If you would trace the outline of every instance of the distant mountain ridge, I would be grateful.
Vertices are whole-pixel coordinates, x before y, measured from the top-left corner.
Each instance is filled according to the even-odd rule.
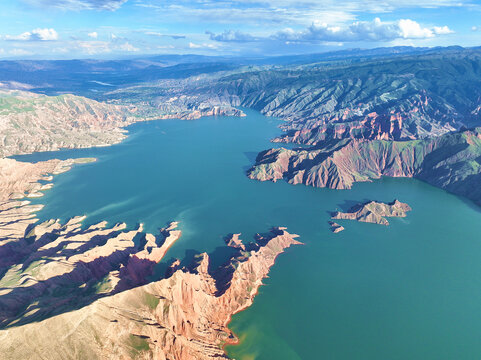
[[[276,141],[313,145],[329,139],[356,138],[406,140],[439,135],[466,127],[476,126],[480,119],[481,79],[481,50],[471,49],[446,48],[436,51],[431,49],[414,55],[403,55],[364,60],[356,62],[332,62],[284,66],[244,66],[236,69],[203,74],[181,79],[161,79],[104,93],[104,99],[121,103],[136,103],[157,108],[162,107],[162,112],[168,112],[170,108],[194,109],[201,104],[224,107],[244,106],[255,109],[266,115],[279,117],[287,121],[282,127],[287,132]]]
[[[430,48],[422,47],[399,46],[368,49],[350,49],[310,54],[274,56],[257,56],[247,57],[225,56],[208,56],[188,54],[184,55],[147,55],[114,60],[84,59],[60,60],[0,60],[0,81],[13,81],[29,85],[33,91],[50,95],[55,95],[63,93],[71,93],[96,98],[98,94],[109,90],[103,83],[119,88],[135,84],[162,79],[179,79],[197,75],[237,69],[243,67],[277,67],[294,66],[318,63],[331,63],[335,62],[354,63],[376,59],[422,54],[464,52],[477,51],[478,48],[463,48],[458,46]]]

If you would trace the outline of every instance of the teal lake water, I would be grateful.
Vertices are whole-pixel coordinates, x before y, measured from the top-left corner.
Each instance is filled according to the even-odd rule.
[[[240,232],[247,242],[256,232],[267,232],[271,226],[287,226],[289,232],[299,234],[304,245],[290,248],[278,260],[251,307],[235,316],[230,326],[241,339],[240,345],[227,347],[228,354],[235,359],[309,359],[481,359],[481,214],[480,209],[448,193],[412,179],[384,179],[370,183],[356,184],[353,189],[340,191],[249,180],[244,172],[254,160],[257,152],[273,146],[268,140],[279,134],[278,121],[248,110],[246,118],[211,117],[193,121],[170,120],[136,124],[129,127],[130,137],[122,143],[111,147],[34,154],[18,158],[26,161],[91,156],[99,159],[96,163],[80,165],[54,179],[55,186],[37,201],[47,206],[38,214],[41,220],[87,214],[86,225],[107,219],[110,223],[125,222],[131,227],[144,222],[147,231],[154,232],[171,220],[178,220],[184,236],[170,249],[167,258],[189,259],[194,252],[209,252],[218,262],[222,261],[225,234]],[[350,203],[370,199],[391,201],[395,198],[408,203],[413,209],[405,219],[390,219],[390,227],[339,220],[346,230],[338,234],[330,233],[328,212],[349,207]]]

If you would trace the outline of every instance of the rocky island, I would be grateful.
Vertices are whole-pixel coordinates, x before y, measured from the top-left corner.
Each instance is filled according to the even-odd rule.
[[[332,219],[343,219],[354,220],[362,222],[366,222],[384,225],[390,225],[386,217],[405,217],[407,212],[412,210],[408,204],[400,202],[397,199],[390,203],[386,203],[375,201],[369,201],[355,205],[346,212],[336,212],[332,214]]]
[[[344,230],[345,230],[345,228],[337,223],[332,221],[329,221],[330,229],[333,233],[338,233]]]

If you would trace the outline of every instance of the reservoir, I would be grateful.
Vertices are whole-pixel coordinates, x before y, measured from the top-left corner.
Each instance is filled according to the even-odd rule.
[[[224,237],[231,233],[242,233],[241,239],[248,242],[257,233],[267,232],[272,226],[286,226],[289,232],[299,234],[304,245],[290,248],[280,256],[251,307],[233,317],[230,327],[240,339],[240,345],[226,347],[230,357],[240,360],[345,359],[479,359],[481,352],[481,213],[479,208],[460,198],[416,180],[384,178],[370,183],[356,183],[351,190],[320,189],[280,182],[258,182],[247,178],[245,174],[259,151],[278,145],[270,143],[270,139],[279,134],[279,121],[246,109],[247,117],[208,117],[193,121],[165,120],[133,124],[128,128],[129,137],[122,143],[109,147],[42,153],[15,157],[24,161],[37,161],[52,158],[95,157],[97,162],[75,166],[71,171],[54,177],[54,187],[35,201],[46,205],[38,215],[40,220],[59,218],[64,220],[77,215],[87,215],[86,225],[106,220],[111,224],[124,221],[132,228],[144,222],[146,231],[155,233],[169,221],[179,221],[183,235],[168,252],[166,263],[176,257],[187,263],[195,253],[208,252],[218,265],[225,259]],[[347,230],[337,234],[330,233],[328,222],[331,211],[346,210],[356,202],[367,200],[391,201],[395,198],[410,205],[413,210],[404,218],[389,218],[390,226],[338,220]]]

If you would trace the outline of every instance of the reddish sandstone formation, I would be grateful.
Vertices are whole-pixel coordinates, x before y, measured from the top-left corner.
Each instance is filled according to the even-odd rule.
[[[218,269],[211,269],[208,254],[200,254],[192,267],[179,269],[180,261],[174,261],[167,269],[165,278],[144,285],[152,275],[156,264],[164,257],[168,249],[181,235],[175,222],[162,229],[159,236],[143,233],[143,226],[127,232],[125,224],[117,224],[110,228],[103,222],[86,227],[82,226],[85,217],[76,217],[63,224],[58,220],[50,220],[37,225],[34,213],[38,208],[12,198],[13,194],[20,197],[33,191],[41,194],[39,179],[51,180],[51,175],[68,169],[74,161],[52,161],[44,163],[26,164],[4,159],[0,164],[6,166],[0,181],[4,184],[3,201],[0,207],[0,220],[3,224],[0,248],[0,327],[0,353],[4,359],[56,359],[76,358],[99,359],[202,359],[227,358],[223,350],[223,344],[237,340],[227,327],[232,315],[251,305],[259,287],[273,265],[277,256],[286,248],[299,242],[283,228],[276,228],[267,236],[258,236],[256,243],[244,245],[236,233],[226,240],[235,251],[230,260]]]
[[[335,189],[349,189],[356,182],[370,181],[384,176],[395,177],[415,177],[459,195],[465,196],[481,205],[481,190],[478,185],[481,177],[481,127],[427,139],[406,141],[362,140],[346,140],[328,142],[318,147],[291,149],[279,148],[267,150],[259,154],[255,165],[247,172],[250,178],[264,181],[268,180],[275,181],[283,179],[292,184],[300,183],[316,187],[327,187]]]
[[[199,255],[197,264],[190,269],[176,269],[170,277],[108,297],[103,298],[81,309],[53,317],[42,321],[0,331],[0,352],[6,355],[5,359],[16,359],[20,358],[39,359],[47,352],[52,360],[83,356],[90,359],[128,359],[132,358],[153,359],[227,359],[222,348],[226,342],[232,342],[236,339],[227,327],[232,315],[251,305],[259,287],[277,257],[286,248],[299,242],[283,228],[275,228],[268,237],[259,237],[256,244],[250,245],[251,251],[240,251],[227,264],[216,270],[210,269],[209,257],[206,253]]]
[[[126,224],[118,224],[112,227],[107,227],[107,222],[102,222],[83,229],[82,222],[86,217],[74,217],[64,224],[54,219],[38,224],[35,214],[43,205],[31,205],[29,201],[19,199],[24,197],[41,196],[43,191],[51,187],[40,184],[39,180],[52,181],[52,175],[67,171],[74,163],[91,161],[94,159],[54,160],[32,164],[8,159],[0,159],[0,241],[0,325],[4,326],[36,320],[70,309],[72,299],[79,305],[87,304],[99,297],[144,284],[153,271],[154,266],[163,258],[168,249],[181,235],[180,230],[176,230],[177,223],[172,223],[157,236],[143,233],[142,224],[136,230],[126,231]]]

